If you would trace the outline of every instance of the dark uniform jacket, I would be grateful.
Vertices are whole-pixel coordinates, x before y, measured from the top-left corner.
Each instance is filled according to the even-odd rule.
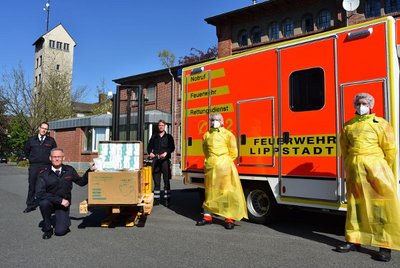
[[[175,146],[174,141],[172,135],[165,133],[161,138],[158,132],[157,134],[153,135],[149,142],[147,149],[148,153],[152,153],[157,155],[162,154],[167,151],[167,155],[166,157],[167,159],[171,158],[171,153],[175,150]]]
[[[42,144],[37,136],[39,135],[35,135],[28,139],[24,149],[26,156],[29,160],[30,165],[31,164],[40,164],[44,165],[49,164],[51,163],[49,159],[51,149],[58,147],[53,137],[48,136],[47,135]]]
[[[36,185],[36,198],[38,203],[42,200],[46,199],[55,204],[61,204],[63,198],[71,202],[71,193],[73,186],[73,182],[81,186],[85,186],[88,182],[88,175],[90,168],[81,178],[77,172],[72,166],[66,165],[62,165],[61,169],[62,171],[59,177],[52,169],[50,164],[50,166],[40,171]]]

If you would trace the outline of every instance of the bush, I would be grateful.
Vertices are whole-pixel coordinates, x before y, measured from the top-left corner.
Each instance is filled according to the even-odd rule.
[[[16,155],[12,155],[8,157],[8,161],[11,162],[17,162],[17,156]]]
[[[28,167],[29,166],[29,162],[26,160],[22,160],[24,161],[19,161],[17,164],[18,167]]]

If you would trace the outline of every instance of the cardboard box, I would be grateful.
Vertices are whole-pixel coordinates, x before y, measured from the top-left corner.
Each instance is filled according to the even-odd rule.
[[[120,172],[93,172],[89,173],[88,190],[88,201],[89,205],[96,205],[100,204],[105,205],[128,205],[137,204],[140,197],[141,189],[141,171],[122,171]]]

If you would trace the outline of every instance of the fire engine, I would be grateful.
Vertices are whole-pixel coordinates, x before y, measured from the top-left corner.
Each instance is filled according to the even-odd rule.
[[[399,140],[399,73],[398,48],[400,32],[399,22],[392,17],[386,17],[305,37],[273,44],[247,52],[184,68],[182,72],[183,93],[182,104],[182,169],[187,183],[200,183],[204,181],[203,167],[202,136],[210,127],[209,114],[220,113],[224,116],[225,126],[237,137],[238,155],[236,162],[244,191],[250,220],[263,224],[273,219],[281,205],[296,206],[335,212],[346,211],[345,176],[338,144],[341,129],[344,123],[354,116],[355,110],[352,103],[354,95],[361,92],[369,92],[376,100],[373,112],[378,116],[386,118],[394,127],[397,144]],[[397,174],[399,164],[398,159],[393,170]]]

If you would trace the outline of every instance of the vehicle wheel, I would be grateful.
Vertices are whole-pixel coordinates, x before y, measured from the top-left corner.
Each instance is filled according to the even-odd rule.
[[[251,222],[265,224],[273,222],[276,219],[278,207],[274,196],[272,192],[269,188],[268,182],[263,183],[254,183],[246,185],[244,191],[246,200],[246,204],[248,211],[248,217]]]

